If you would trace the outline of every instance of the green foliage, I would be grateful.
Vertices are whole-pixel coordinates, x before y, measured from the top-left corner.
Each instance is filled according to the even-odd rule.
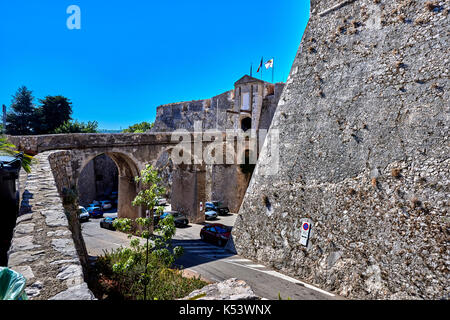
[[[145,245],[137,238],[131,240],[129,248],[122,248],[105,256],[103,263],[107,265],[110,272],[109,277],[113,279],[124,296],[147,300],[147,298],[154,299],[172,299],[182,297],[205,283],[199,279],[184,279],[180,272],[171,269],[173,262],[183,254],[183,247],[172,247],[172,239],[176,232],[174,218],[170,214],[167,218],[159,220],[158,229],[158,235],[151,235],[151,229],[153,222],[153,210],[157,205],[158,197],[165,192],[164,188],[157,186],[161,181],[156,170],[151,165],[147,165],[145,169],[141,171],[140,177],[136,177],[135,181],[141,185],[141,190],[132,203],[135,206],[143,206],[150,214],[136,219],[135,223],[140,227],[136,233],[139,237],[146,239]],[[113,224],[116,229],[126,232],[131,232],[133,223],[132,219],[116,219]],[[158,212],[162,212],[162,207],[158,207]]]
[[[153,267],[148,269],[145,277],[142,276],[145,270],[145,253],[143,250],[139,255],[135,250],[127,248],[116,249],[111,252],[106,252],[104,256],[101,256],[97,262],[97,271],[100,277],[101,292],[107,295],[109,299],[126,300],[140,300],[144,299],[144,290],[146,287],[146,299],[151,300],[172,300],[182,298],[186,296],[193,291],[204,287],[207,283],[199,278],[187,278],[183,276],[180,270],[167,268],[164,264],[155,257],[151,256],[149,262]],[[125,261],[128,263],[126,267],[126,272],[119,267]]]
[[[184,297],[192,291],[202,287],[206,284],[199,279],[187,279],[182,276],[181,272],[171,269],[173,262],[183,254],[183,247],[172,247],[172,240],[176,230],[173,217],[169,216],[165,219],[160,220],[159,225],[160,234],[157,237],[150,234],[149,229],[152,224],[152,218],[140,218],[136,219],[136,223],[143,228],[136,234],[147,240],[144,246],[138,238],[131,239],[130,248],[121,248],[105,255],[100,261],[109,278],[114,280],[120,293],[124,298],[139,299],[174,299]],[[116,229],[128,232],[132,229],[132,219],[116,219],[113,224]]]
[[[63,96],[47,96],[39,101],[41,105],[36,108],[33,102],[34,98],[31,91],[24,86],[21,86],[13,97],[12,102],[10,107],[11,111],[6,115],[6,133],[12,135],[50,134],[53,133],[96,133],[98,126],[97,121],[90,121],[86,124],[82,122],[75,121],[71,121],[72,109],[72,104],[69,99]]]
[[[63,204],[65,205],[76,204],[76,200],[78,199],[78,193],[76,188],[75,187],[69,188],[64,187],[62,191]]]
[[[38,107],[35,111],[35,115],[33,125],[34,130],[33,130],[35,134],[47,134],[52,133],[58,128],[64,125],[64,123],[71,120],[72,109],[71,105],[72,105],[68,98],[61,96],[48,96],[44,99],[39,100],[42,105]]]
[[[58,134],[69,133],[97,133],[98,123],[97,121],[89,121],[86,125],[83,121],[81,123],[76,120],[74,121],[68,121],[64,122],[61,126],[55,129],[54,133]]]
[[[15,145],[9,143],[6,137],[0,135],[0,155],[4,155],[15,156],[19,154],[20,153],[17,149]],[[31,171],[31,166],[34,161],[35,161],[32,156],[25,154],[23,154],[22,164],[22,168],[28,173],[32,172]]]
[[[153,208],[157,206],[158,202],[158,198],[162,196],[165,192],[165,188],[159,186],[161,179],[158,175],[158,171],[154,169],[152,165],[148,164],[145,169],[141,170],[141,177],[135,177],[135,181],[141,184],[142,189],[138,194],[132,203],[134,207],[135,206],[143,206],[153,212]]]
[[[26,86],[21,86],[17,91],[12,100],[11,107],[10,105],[11,110],[6,117],[6,132],[11,135],[29,135],[33,133],[34,105],[33,100],[32,91],[28,90]]]
[[[143,122],[130,126],[122,131],[124,133],[143,133],[151,129],[154,125],[154,123],[145,122],[145,121]]]

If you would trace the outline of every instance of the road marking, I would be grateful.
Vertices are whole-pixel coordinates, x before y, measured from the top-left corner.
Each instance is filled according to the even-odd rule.
[[[249,265],[245,265],[252,268],[266,268],[266,266],[258,264],[251,264]]]
[[[197,249],[201,248],[208,249],[221,249],[216,247],[210,246],[187,246],[179,245],[182,247],[189,250],[190,249]]]
[[[334,297],[335,295],[333,294],[318,288],[311,285],[298,280],[280,273],[272,270],[263,270],[255,268],[250,267],[246,265],[232,262],[232,260],[224,260],[224,262],[232,264],[238,266],[250,269],[256,271],[268,274],[285,280],[293,283],[300,284],[307,288],[317,291],[326,295]]]
[[[246,259],[232,259],[228,261],[237,262],[253,262],[252,260]]]
[[[201,254],[198,256],[209,258],[211,259],[226,258],[230,257],[230,254],[223,253],[221,254]]]
[[[213,253],[215,252],[220,253],[224,253],[224,251],[219,250],[215,250],[206,249],[202,250],[187,250],[191,253]]]

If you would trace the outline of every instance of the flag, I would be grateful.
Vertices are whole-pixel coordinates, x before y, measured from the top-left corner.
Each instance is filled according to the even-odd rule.
[[[263,64],[263,58],[262,58],[259,66],[257,70],[257,72],[258,74]]]
[[[265,65],[266,69],[273,68],[273,64],[274,60],[273,58],[271,59],[265,63]]]

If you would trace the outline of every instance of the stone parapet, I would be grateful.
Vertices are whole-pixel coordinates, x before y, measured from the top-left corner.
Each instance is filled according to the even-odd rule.
[[[49,157],[54,152],[45,152],[36,156],[37,163],[32,166],[32,172],[27,176],[26,181],[21,187],[22,193],[22,201],[20,213],[17,219],[11,246],[8,255],[8,267],[24,275],[27,281],[26,292],[31,300],[63,299],[88,300],[95,299],[84,280],[83,269],[72,235],[67,214],[59,194],[49,161]]]

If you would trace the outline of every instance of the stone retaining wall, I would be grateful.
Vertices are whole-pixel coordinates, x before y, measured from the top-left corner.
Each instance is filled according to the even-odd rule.
[[[72,299],[81,300],[91,300],[95,299],[84,280],[83,269],[73,238],[67,214],[60,197],[50,165],[49,157],[56,152],[45,152],[36,156],[37,163],[33,165],[32,171],[25,179],[23,174],[21,180],[23,193],[20,213],[16,223],[12,242],[8,255],[8,267],[24,275],[27,281],[26,293],[31,300],[68,300]]]

